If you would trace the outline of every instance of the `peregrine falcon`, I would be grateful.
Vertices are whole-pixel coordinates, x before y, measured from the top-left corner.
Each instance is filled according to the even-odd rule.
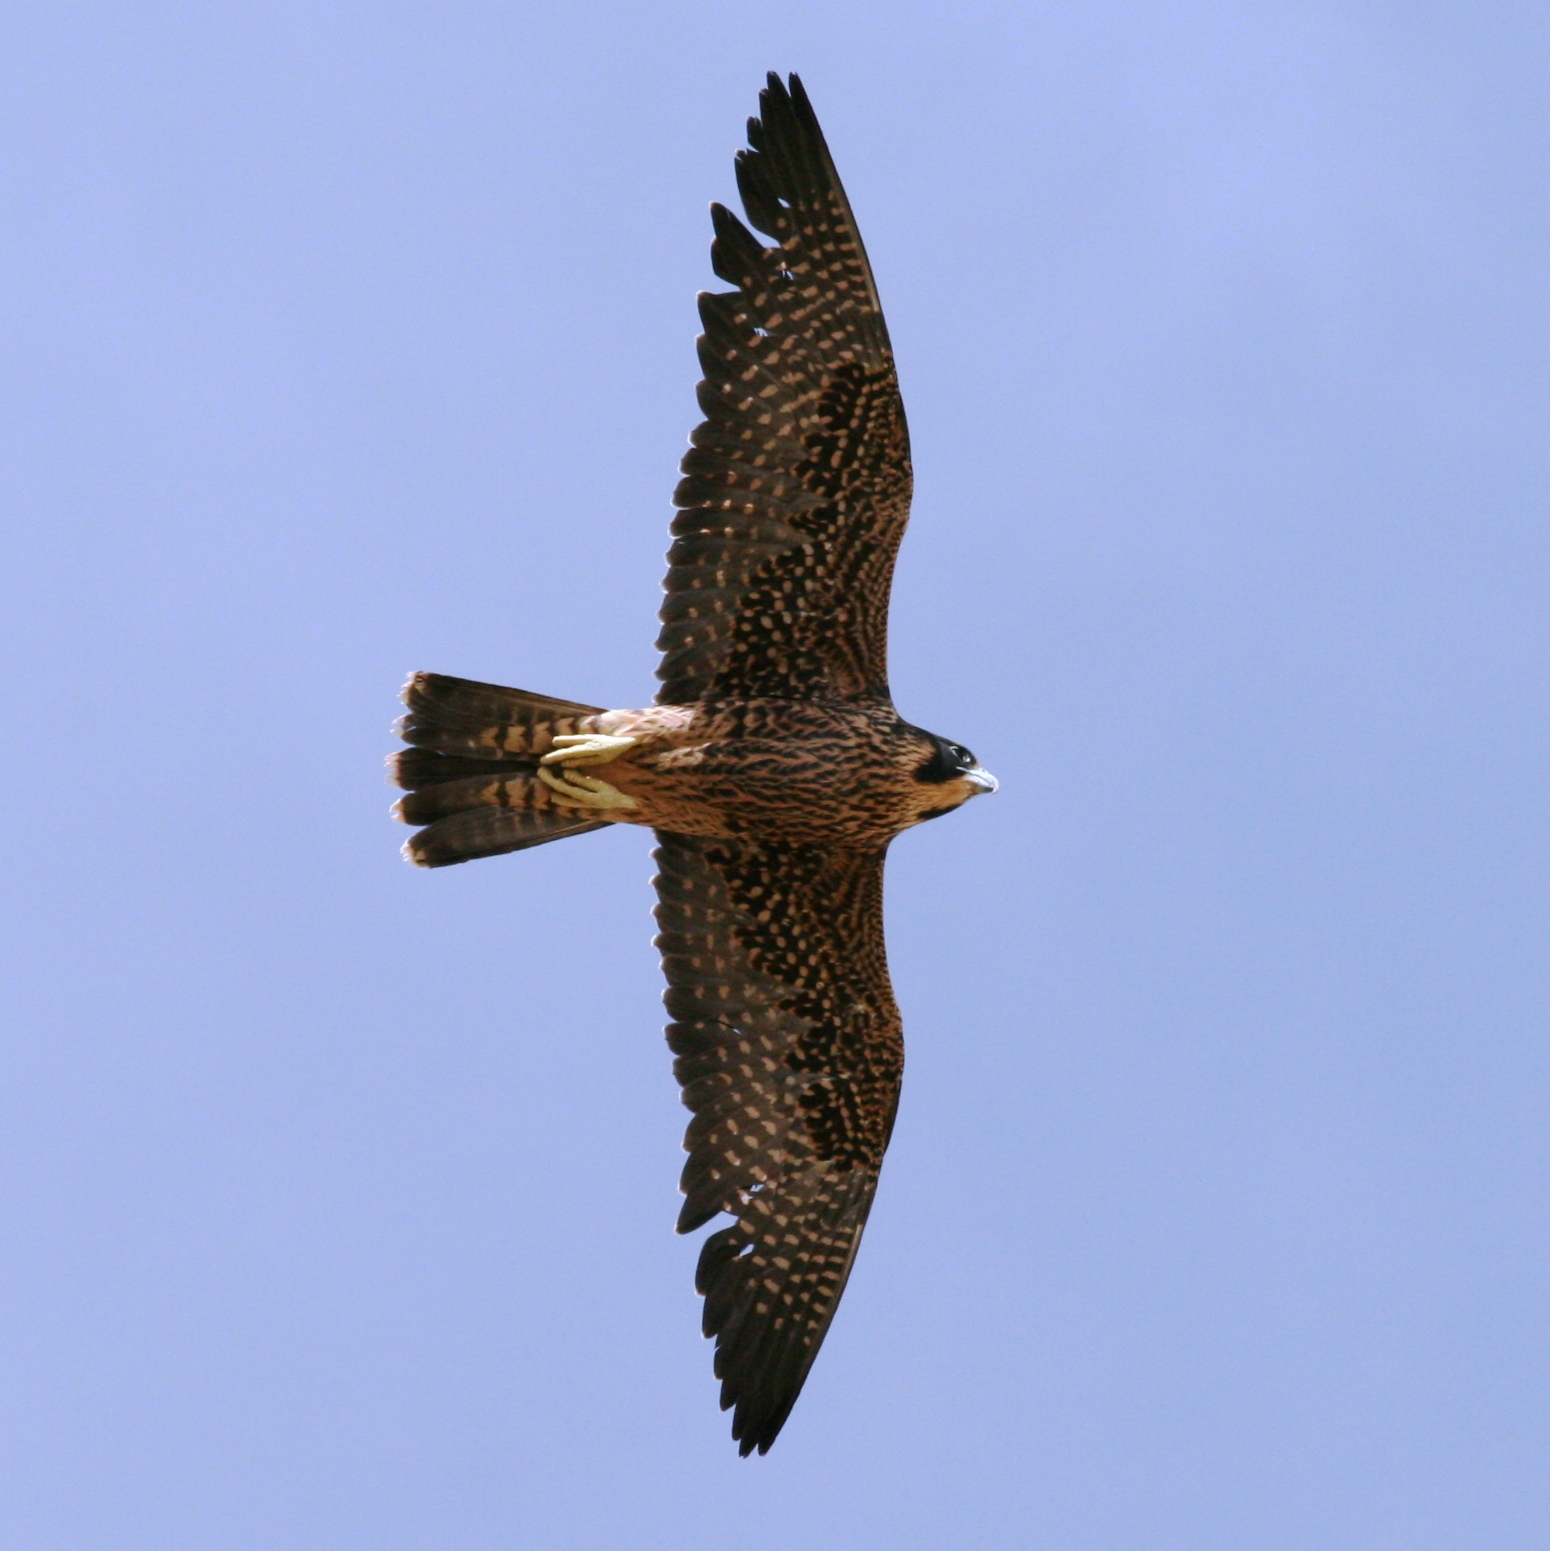
[[[885,850],[897,834],[997,786],[967,749],[903,721],[891,702],[884,651],[891,578],[913,488],[908,437],[889,338],[863,243],[812,107],[798,78],[770,75],[735,171],[745,215],[769,246],[722,205],[713,205],[712,269],[736,289],[699,296],[702,422],[693,433],[675,495],[655,705],[612,710],[425,672],[410,678],[393,777],[406,792],[394,812],[417,830],[404,849],[417,865],[439,868],[628,822],[656,830],[656,910],[676,1075],[689,1110],[680,1233],[727,1213],[735,1220],[704,1240],[695,1280],[740,1453],[767,1452],[793,1407],[836,1310],[862,1236],[897,1110],[903,1063],[901,1024],[885,960],[882,891]]]

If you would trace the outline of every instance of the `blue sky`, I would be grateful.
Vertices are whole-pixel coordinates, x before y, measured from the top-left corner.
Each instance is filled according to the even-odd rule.
[[[310,4],[62,5],[12,10],[0,92],[4,753],[10,824],[0,1079],[0,1544],[21,1551],[644,1551],[731,1538],[744,1550],[1358,1551],[1541,1548],[1550,1524],[1546,798],[1547,383],[1547,13],[1529,5]],[[889,942],[910,1051],[903,1108],[859,1268],[805,1395],[767,1459],[737,1459],[699,1335],[693,1245],[672,1235],[683,1120],[662,1040],[647,834],[623,829],[433,875],[403,865],[381,770],[399,683],[422,667],[620,707],[648,702],[669,496],[694,411],[693,292],[709,283],[707,202],[734,196],[731,159],[768,68],[804,74],[870,246],[910,408],[918,492],[895,589],[891,677],[904,715],[976,749],[1002,792],[898,842],[889,860]]]

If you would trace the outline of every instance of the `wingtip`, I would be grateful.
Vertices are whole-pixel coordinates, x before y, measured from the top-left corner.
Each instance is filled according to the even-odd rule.
[[[738,1410],[734,1412],[732,1435],[738,1445],[740,1457],[746,1458],[755,1453],[762,1457],[768,1453],[781,1432],[790,1412],[789,1405],[770,1416],[765,1416],[756,1421],[741,1414],[743,1402],[736,1402]],[[728,1407],[724,1401],[723,1410]]]
[[[760,116],[750,120],[750,143],[757,147],[758,142],[754,140],[754,130],[766,120],[772,107],[779,111],[789,108],[798,100],[806,101],[799,78],[794,72],[789,75],[789,86],[777,71],[767,71],[766,82],[760,93]]]
[[[675,1226],[675,1232],[681,1235],[692,1233],[721,1213],[722,1209],[718,1199],[707,1200],[703,1193],[697,1196],[684,1189],[686,1197]]]

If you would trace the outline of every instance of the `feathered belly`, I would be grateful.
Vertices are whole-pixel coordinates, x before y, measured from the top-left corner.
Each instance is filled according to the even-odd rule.
[[[639,804],[626,815],[630,821],[673,832],[721,838],[742,837],[782,843],[872,849],[884,846],[910,822],[894,770],[866,767],[862,762],[828,757],[801,746],[758,747],[744,742],[733,746],[704,745],[700,748],[634,752],[606,771],[617,786]]]
[[[658,707],[639,712],[610,712],[596,719],[600,731],[637,737],[637,746],[599,771],[637,806],[610,816],[677,833],[720,838],[742,837],[793,844],[878,849],[912,821],[910,777],[887,757],[886,730],[892,713],[798,702],[749,701],[712,706]]]

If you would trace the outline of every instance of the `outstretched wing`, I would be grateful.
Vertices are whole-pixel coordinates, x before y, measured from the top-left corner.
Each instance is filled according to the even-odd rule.
[[[798,78],[786,89],[772,73],[735,166],[746,216],[776,244],[766,248],[725,207],[713,205],[712,268],[737,291],[701,294],[700,405],[706,415],[682,464],[659,641],[662,703],[684,703],[717,696],[840,699],[887,698],[886,622],[894,559],[908,516],[912,484],[907,429],[888,337],[865,249],[816,118]]]
[[[882,916],[883,852],[845,852],[658,833],[658,918],[676,1073],[694,1118],[687,1132],[680,1231],[690,1231],[725,1211],[738,1219],[704,1241],[697,1272],[705,1334],[716,1338],[715,1370],[742,1454],[769,1449],[796,1399],[834,1314],[862,1235],[897,1106],[903,1063],[901,1024],[887,973]]]

